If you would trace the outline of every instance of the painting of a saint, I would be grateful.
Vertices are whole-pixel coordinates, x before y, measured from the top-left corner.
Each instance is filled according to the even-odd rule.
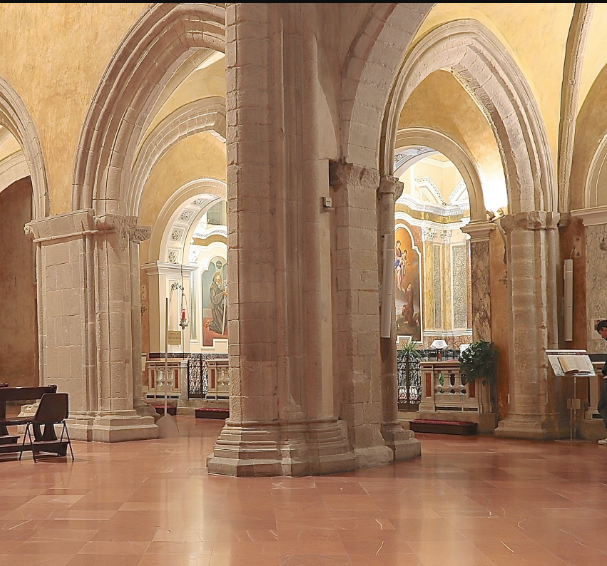
[[[412,340],[421,341],[420,263],[420,256],[413,242],[410,232],[404,226],[396,229],[395,242],[395,258],[394,262],[395,276],[395,294],[397,335],[404,336],[410,336]]]
[[[222,258],[214,258],[209,264],[208,269],[203,272],[202,277],[203,309],[203,346],[213,346],[213,339],[225,339],[228,337],[227,324],[227,283],[226,279],[227,269],[227,264]]]

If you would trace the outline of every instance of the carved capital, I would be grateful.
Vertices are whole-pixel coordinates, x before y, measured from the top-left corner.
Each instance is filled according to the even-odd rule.
[[[377,189],[380,182],[380,174],[376,169],[364,167],[344,162],[329,161],[329,184],[334,190],[338,190],[344,186],[355,185]]]
[[[465,226],[461,228],[462,232],[466,233],[469,235],[472,242],[489,241],[491,233],[496,229],[496,224],[489,222],[471,222]]]
[[[404,189],[404,184],[395,177],[391,176],[382,176],[379,183],[378,192],[378,196],[381,198],[387,195],[391,195],[395,201],[401,196]]]
[[[558,213],[554,213],[542,211],[530,211],[507,215],[501,218],[499,222],[501,227],[507,235],[515,231],[526,231],[553,230],[557,229],[560,216]]]

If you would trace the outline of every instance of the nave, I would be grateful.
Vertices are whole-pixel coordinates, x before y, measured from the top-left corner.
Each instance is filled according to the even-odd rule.
[[[423,445],[422,458],[328,476],[235,478],[208,474],[206,462],[224,421],[177,416],[181,438],[113,443],[74,442],[75,463],[62,458],[35,463],[30,458],[0,462],[0,565],[101,566],[338,566],[511,566],[522,564],[604,566],[607,562],[607,542],[604,536],[607,502],[606,448],[591,442],[540,442],[476,436],[417,434]]]

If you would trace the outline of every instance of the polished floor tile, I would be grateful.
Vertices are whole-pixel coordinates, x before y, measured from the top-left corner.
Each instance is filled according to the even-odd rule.
[[[606,566],[607,546],[603,528],[607,515],[607,448],[588,442],[536,442],[499,439],[484,436],[466,437],[420,434],[422,457],[413,461],[330,476],[295,478],[235,478],[207,475],[206,462],[223,422],[178,416],[180,439],[111,444],[73,442],[77,461],[49,459],[35,463],[29,458],[3,457],[0,462],[0,565],[50,566],[238,566]]]

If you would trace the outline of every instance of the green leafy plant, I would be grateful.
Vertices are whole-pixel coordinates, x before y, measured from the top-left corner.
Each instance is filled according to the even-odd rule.
[[[421,358],[421,352],[417,348],[416,344],[412,342],[407,343],[403,343],[399,349],[403,356],[411,358]]]
[[[470,346],[459,355],[460,371],[465,374],[465,378],[466,382],[472,382],[478,380],[492,384],[496,382],[497,378],[497,361],[499,353],[495,347],[493,342],[483,341],[478,341],[470,344]]]

